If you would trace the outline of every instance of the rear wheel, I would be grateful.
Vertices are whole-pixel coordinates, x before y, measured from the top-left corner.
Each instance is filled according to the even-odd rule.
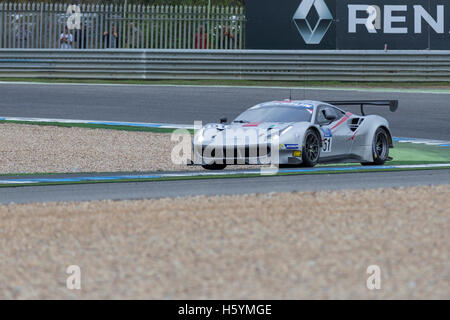
[[[320,155],[320,137],[315,130],[309,129],[305,135],[305,141],[302,150],[302,166],[307,167],[314,167],[318,163]]]
[[[373,139],[372,148],[373,158],[373,162],[363,163],[361,165],[382,165],[388,160],[389,156],[389,146],[388,137],[386,132],[383,128],[379,128],[375,133]]]
[[[225,169],[227,165],[225,164],[212,164],[208,165],[202,165],[203,168],[207,170],[221,170]]]

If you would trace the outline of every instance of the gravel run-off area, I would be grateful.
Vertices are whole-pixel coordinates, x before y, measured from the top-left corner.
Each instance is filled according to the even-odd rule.
[[[277,193],[262,195],[248,195],[129,201],[115,201],[14,205],[0,206],[0,299],[58,298],[67,299],[105,298],[220,299],[348,299],[450,299],[449,219],[450,211],[450,185],[435,187],[421,187],[331,192]],[[66,267],[77,264],[81,269],[81,290],[66,289]],[[377,264],[381,270],[381,290],[367,290],[367,268]]]
[[[49,173],[56,172],[60,173],[79,172],[114,172],[186,170],[198,170],[198,167],[190,167],[183,165],[174,164],[172,160],[172,151],[175,146],[180,145],[181,140],[171,141],[171,134],[165,133],[139,132],[101,129],[71,128],[48,126],[13,124],[0,124],[0,174],[17,173]]]

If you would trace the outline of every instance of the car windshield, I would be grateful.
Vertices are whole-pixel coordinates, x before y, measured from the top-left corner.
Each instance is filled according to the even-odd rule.
[[[267,107],[261,107],[247,110],[235,119],[234,122],[241,122],[243,123],[250,122],[310,122],[312,115],[312,108],[298,107],[269,106]]]

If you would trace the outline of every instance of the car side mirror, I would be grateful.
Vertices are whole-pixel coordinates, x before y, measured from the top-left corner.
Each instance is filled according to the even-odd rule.
[[[226,124],[228,122],[227,118],[221,118],[220,121],[221,124]]]
[[[331,122],[335,121],[337,117],[335,114],[326,109],[325,108],[324,115],[325,119]]]

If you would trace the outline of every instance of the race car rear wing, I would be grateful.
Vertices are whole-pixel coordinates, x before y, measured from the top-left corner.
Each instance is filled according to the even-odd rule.
[[[362,115],[365,116],[364,110],[364,106],[389,106],[389,108],[391,112],[395,112],[398,108],[398,104],[399,104],[398,100],[363,100],[357,101],[359,100],[355,100],[351,101],[327,101],[326,103],[337,106],[360,106]]]

